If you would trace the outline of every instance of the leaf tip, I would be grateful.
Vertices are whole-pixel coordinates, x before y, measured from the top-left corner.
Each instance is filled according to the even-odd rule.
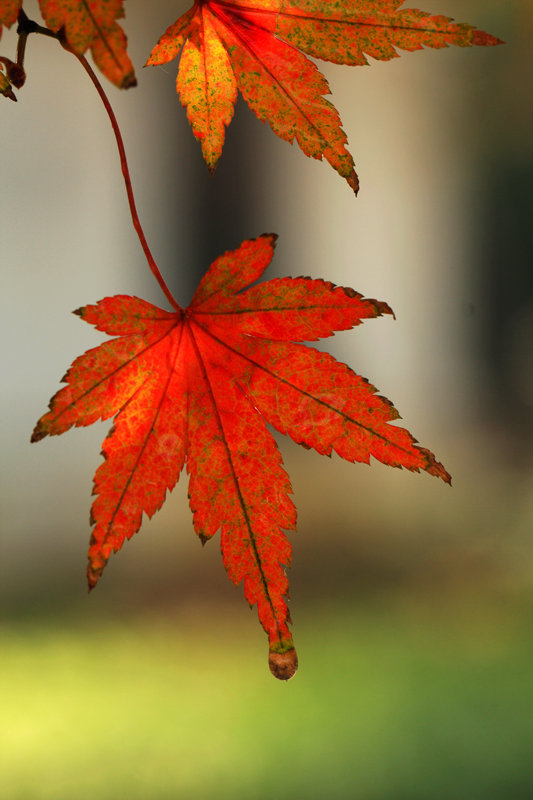
[[[495,46],[505,44],[505,42],[497,37],[480,30],[474,30],[472,38],[472,44],[479,46]]]
[[[94,589],[105,568],[107,561],[107,556],[104,556],[101,551],[95,554],[94,549],[99,546],[93,534],[91,536],[86,574],[89,594]],[[93,513],[93,509],[91,509],[91,523],[92,525],[94,520]]]
[[[1,94],[9,99],[14,102],[18,102],[17,98],[12,89],[10,84],[9,84],[6,79],[4,87],[0,89],[0,94]],[[0,70],[0,77],[4,75]]]
[[[425,469],[427,473],[440,478],[446,483],[451,486],[452,479],[450,475],[441,463],[437,461],[435,457],[430,451],[423,448],[419,448],[427,459],[428,463]]]
[[[438,469],[434,474],[441,478],[444,482],[450,486],[452,485],[452,477],[443,466],[443,465],[436,461]]]
[[[353,169],[348,177],[346,177],[347,182],[354,192],[355,196],[357,196],[359,191],[360,186],[358,177],[356,172]]]
[[[392,316],[395,321],[397,319],[393,310],[386,302],[380,301],[376,301],[376,308],[378,315],[385,315],[387,314]]]
[[[269,667],[271,672],[277,679],[286,681],[292,678],[295,674],[298,668],[298,658],[295,648],[292,647],[284,652],[278,652],[270,651],[269,656]]]
[[[278,234],[270,232],[271,233],[265,233],[261,234],[259,238],[269,239],[272,247],[274,248],[276,247],[279,236]]]
[[[87,574],[88,592],[90,593],[95,587],[97,583],[101,573],[101,571],[95,571],[89,563],[87,570]]]
[[[119,88],[126,89],[135,88],[138,84],[137,79],[134,72],[129,72],[124,76],[120,82]]]
[[[32,433],[30,440],[31,444],[39,441],[46,437],[47,433],[42,424],[41,420],[39,420],[36,425]]]

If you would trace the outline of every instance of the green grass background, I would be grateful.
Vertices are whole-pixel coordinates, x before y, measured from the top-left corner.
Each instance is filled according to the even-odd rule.
[[[288,684],[276,682],[268,673],[263,638],[249,635],[245,610],[218,608],[215,625],[204,631],[206,607],[184,609],[172,616],[113,613],[98,625],[74,614],[57,625],[18,622],[4,627],[0,676],[3,689],[0,741],[2,797],[11,800],[49,800],[139,798],[363,798],[367,800],[530,799],[533,795],[531,679],[533,652],[533,617],[514,596],[485,597],[467,593],[443,604],[443,598],[394,596],[347,608],[308,605],[299,615],[298,637],[301,665],[298,675]]]

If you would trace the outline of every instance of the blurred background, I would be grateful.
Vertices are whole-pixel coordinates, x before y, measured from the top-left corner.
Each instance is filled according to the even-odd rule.
[[[132,230],[115,145],[106,115],[84,72],[55,42],[31,36],[26,61],[28,80],[16,104],[2,102],[2,280],[0,323],[2,327],[1,635],[0,796],[7,800],[153,798],[360,798],[364,800],[530,799],[532,795],[533,513],[531,438],[533,426],[533,314],[531,182],[533,178],[532,0],[440,0],[424,9],[474,24],[506,40],[505,47],[419,52],[360,70],[324,64],[362,182],[358,199],[326,163],[312,161],[276,137],[239,101],[216,175],[210,179],[175,92],[176,62],[159,69],[141,69],[157,37],[189,6],[185,1],[128,1],[125,26],[140,85],[124,94],[106,85],[123,131],[141,220],[159,267],[180,302],[186,305],[207,265],[220,253],[268,230],[281,235],[269,275],[320,276],[390,303],[397,319],[377,319],[322,344],[392,398],[409,430],[443,462],[454,478],[452,489],[426,475],[326,459],[279,439],[300,516],[289,582],[300,671],[288,685],[275,681],[267,670],[265,638],[255,614],[225,576],[216,540],[202,549],[194,533],[183,479],[158,513],[110,562],[98,589],[88,598],[84,578],[91,486],[108,422],[29,446],[29,436],[72,359],[104,338],[68,312],[107,295],[128,292],[164,304]],[[0,52],[13,58],[17,36],[5,31]],[[36,2],[24,2],[28,15],[39,20]]]

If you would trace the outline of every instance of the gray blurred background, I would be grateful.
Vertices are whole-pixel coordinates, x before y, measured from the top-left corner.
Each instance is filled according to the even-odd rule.
[[[299,514],[290,579],[296,643],[304,642],[301,671],[282,696],[265,673],[263,632],[224,572],[215,541],[202,550],[194,534],[183,479],[161,510],[109,564],[100,586],[87,600],[84,577],[91,485],[108,422],[29,446],[30,434],[72,359],[104,338],[68,312],[113,293],[129,293],[165,305],[132,230],[113,136],[104,110],[83,71],[55,42],[31,36],[26,61],[28,80],[16,104],[2,102],[2,400],[1,589],[7,652],[8,729],[20,731],[6,768],[6,797],[141,797],[279,796],[380,798],[533,797],[533,776],[526,756],[531,741],[529,671],[533,626],[533,509],[531,441],[533,426],[533,312],[531,182],[533,177],[532,0],[439,0],[423,9],[472,23],[506,40],[505,47],[419,52],[357,70],[323,64],[361,179],[358,199],[334,171],[278,139],[239,101],[216,175],[210,178],[175,92],[176,61],[156,70],[140,68],[160,34],[189,6],[183,2],[128,0],[125,26],[140,86],[124,93],[105,85],[122,127],[141,221],[159,267],[180,303],[186,305],[206,267],[218,254],[268,230],[280,236],[270,275],[321,276],[391,304],[397,319],[377,319],[322,344],[394,401],[406,426],[452,472],[452,489],[427,476],[327,459],[279,439]],[[106,665],[115,663],[103,644],[110,627],[128,639],[123,651],[145,655],[147,668],[130,679],[143,722],[137,744],[145,772],[126,758],[118,779],[115,756],[98,755],[101,776],[80,781],[101,746],[101,727],[87,728],[64,776],[70,736],[94,704],[93,657],[100,641]],[[182,703],[205,697],[207,675],[213,696],[208,719],[189,712],[204,740],[220,728],[221,758],[184,774],[171,742],[190,740],[171,726],[164,710],[174,701],[176,726]],[[157,643],[146,644],[152,630],[164,631],[156,642],[186,641],[185,652],[162,655],[170,679],[181,668],[172,701],[150,694]],[[72,694],[40,707],[42,666],[72,682]],[[130,699],[118,708],[99,708],[105,727],[128,739]],[[65,750],[47,748],[58,713]],[[254,710],[263,722],[244,768]],[[508,715],[494,715],[493,699],[514,686],[516,693],[501,702]],[[30,753],[43,756],[33,780],[23,768]],[[0,50],[11,57],[17,37],[5,31]],[[383,677],[366,694],[357,673]],[[508,750],[499,763],[499,734],[504,729]],[[38,18],[37,2],[24,2],[29,17]],[[409,687],[386,683],[405,672]],[[26,683],[9,690],[31,662]],[[466,685],[465,701],[449,710]],[[146,738],[159,755],[146,757]],[[387,709],[380,728],[376,706]]]

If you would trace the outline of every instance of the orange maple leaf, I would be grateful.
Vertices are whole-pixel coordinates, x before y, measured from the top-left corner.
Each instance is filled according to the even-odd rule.
[[[121,27],[115,21],[124,16],[123,0],[94,0],[90,3],[85,0],[39,0],[42,15],[48,27],[56,32],[63,28],[69,45],[81,56],[90,49],[95,62],[104,75],[119,88],[129,88],[137,85],[133,66],[127,52],[127,39]]]
[[[318,159],[324,157],[357,193],[359,185],[352,156],[346,148],[346,139],[337,110],[324,96],[330,92],[327,80],[318,69],[304,54],[339,64],[360,65],[367,63],[366,55],[379,60],[387,60],[397,56],[397,49],[414,51],[423,47],[441,48],[451,44],[460,46],[500,44],[500,40],[467,24],[457,24],[447,17],[435,16],[413,9],[400,9],[403,0],[220,0],[196,0],[192,8],[168,29],[151,52],[147,65],[160,65],[177,57],[182,51],[177,81],[177,90],[209,168],[214,170],[222,151],[226,127],[231,120],[238,89],[260,120],[268,121],[276,135],[292,143],[295,139],[305,154]]]
[[[364,319],[392,313],[389,306],[328,282],[301,277],[276,279],[245,289],[260,277],[272,258],[275,235],[263,235],[216,259],[200,283],[189,308],[168,312],[135,297],[115,296],[77,310],[81,318],[115,337],[76,359],[63,380],[68,384],[51,399],[49,411],[37,422],[31,441],[117,415],[103,446],[105,461],[96,471],[92,512],[93,530],[89,551],[88,578],[90,589],[96,584],[110,555],[139,530],[143,513],[152,516],[176,483],[185,462],[190,477],[189,496],[196,532],[204,543],[220,529],[224,566],[235,585],[243,581],[246,599],[257,606],[260,620],[269,637],[270,668],[277,677],[290,678],[297,666],[286,599],[288,584],[284,569],[291,561],[291,547],[284,532],[295,528],[296,512],[290,497],[291,485],[267,422],[302,445],[328,455],[333,451],[349,461],[369,462],[371,455],[387,465],[425,471],[450,482],[444,467],[404,429],[388,423],[400,417],[394,407],[366,381],[330,355],[295,342],[312,341],[359,324]]]
[[[18,13],[22,5],[22,0],[2,0],[0,3],[0,38],[2,34],[2,26],[10,27],[17,19]]]

